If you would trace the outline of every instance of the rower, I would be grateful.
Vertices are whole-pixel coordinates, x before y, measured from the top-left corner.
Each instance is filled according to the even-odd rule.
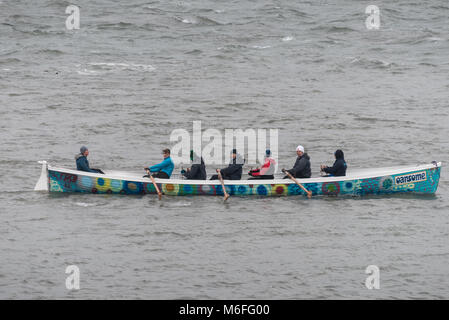
[[[247,180],[260,179],[274,179],[274,175],[276,162],[274,158],[271,157],[271,151],[267,148],[265,155],[265,160],[263,165],[259,168],[253,169],[255,170],[251,170],[247,173],[252,177]]]
[[[240,180],[241,178],[244,161],[243,157],[238,154],[236,150],[237,149],[233,149],[231,155],[230,163],[229,163],[228,167],[219,170],[223,179],[234,180]],[[218,175],[214,175],[209,179],[211,180],[215,180],[219,179]]]
[[[165,148],[162,152],[164,160],[160,163],[143,169],[148,173],[146,174],[150,175],[152,171],[153,172],[152,177],[156,178],[165,179],[169,179],[172,173],[174,168],[174,164],[170,156],[170,150]]]
[[[75,156],[77,170],[81,171],[104,174],[103,170],[98,169],[90,168],[89,163],[87,159],[88,154],[89,156],[89,151],[87,147],[83,146],[80,149],[80,153]]]
[[[304,147],[300,145],[298,145],[297,149],[296,147],[297,158],[294,165],[292,169],[288,170],[287,170],[293,177],[298,178],[310,178],[311,176],[311,167],[310,158],[306,152],[305,154]],[[287,174],[284,178],[285,179],[289,178]],[[283,172],[286,169],[282,169]]]
[[[206,180],[207,177],[206,172],[205,164],[203,158],[198,156],[192,149],[190,152],[190,160],[192,161],[192,165],[191,168],[187,168],[187,170],[182,170],[181,173],[186,179],[195,180]]]
[[[346,174],[347,165],[345,160],[344,158],[344,154],[342,150],[339,149],[335,151],[334,155],[336,160],[335,161],[332,167],[330,167],[323,165],[320,166],[322,172],[327,173],[329,177],[330,176],[345,176]]]

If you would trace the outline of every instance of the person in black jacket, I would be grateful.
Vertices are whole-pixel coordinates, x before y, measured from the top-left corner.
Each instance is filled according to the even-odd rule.
[[[207,177],[206,172],[205,164],[203,158],[196,155],[192,149],[190,152],[190,158],[192,162],[192,164],[191,168],[187,168],[187,170],[182,170],[181,173],[186,179],[193,180],[206,180]]]
[[[293,177],[298,178],[310,178],[311,176],[311,165],[310,158],[307,153],[304,152],[304,147],[300,145],[296,148],[297,157],[298,156],[292,169],[288,170],[287,170]],[[286,176],[283,178],[286,179],[290,177]],[[282,169],[283,172],[286,169]]]
[[[336,159],[332,167],[328,167],[324,165],[321,165],[321,171],[323,171],[331,176],[345,176],[346,174],[347,165],[344,158],[344,154],[342,150],[339,149],[335,151],[334,155]]]
[[[244,159],[237,153],[236,149],[233,149],[229,166],[226,168],[219,170],[223,179],[234,180],[240,180],[241,178],[243,165],[244,163]],[[212,180],[216,180],[218,179],[218,175],[214,175],[209,179]]]

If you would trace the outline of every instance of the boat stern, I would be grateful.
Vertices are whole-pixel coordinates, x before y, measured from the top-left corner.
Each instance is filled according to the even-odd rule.
[[[49,191],[49,186],[48,169],[48,165],[47,161],[38,161],[38,163],[42,164],[41,174],[39,179],[35,186],[34,191]]]

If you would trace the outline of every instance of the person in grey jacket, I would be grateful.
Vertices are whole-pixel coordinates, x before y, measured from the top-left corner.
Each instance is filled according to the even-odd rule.
[[[288,170],[287,170],[293,177],[298,178],[310,178],[311,176],[311,166],[310,157],[304,151],[304,147],[300,145],[296,148],[297,157],[298,156],[292,169]],[[286,176],[283,178],[286,179],[290,177]]]

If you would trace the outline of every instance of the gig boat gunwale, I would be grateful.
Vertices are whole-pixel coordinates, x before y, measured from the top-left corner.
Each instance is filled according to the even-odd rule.
[[[370,169],[348,170],[348,175],[341,177],[316,177],[305,179],[297,179],[307,190],[311,191],[313,196],[329,196],[345,195],[360,196],[372,194],[393,194],[400,193],[433,194],[437,191],[442,163],[435,161],[429,164],[421,164],[413,166],[404,166]],[[136,173],[104,170],[105,174],[92,173],[51,166],[45,161],[40,161],[42,168],[41,176],[35,188],[36,191],[62,192],[73,192],[99,194],[121,194],[130,195],[157,194],[156,188],[149,178],[142,178],[142,174]],[[262,196],[274,196],[307,195],[294,181],[285,179],[274,179],[272,180],[224,180],[224,185],[228,194],[239,196],[257,195]],[[219,180],[154,179],[163,195],[223,195],[223,189]]]

